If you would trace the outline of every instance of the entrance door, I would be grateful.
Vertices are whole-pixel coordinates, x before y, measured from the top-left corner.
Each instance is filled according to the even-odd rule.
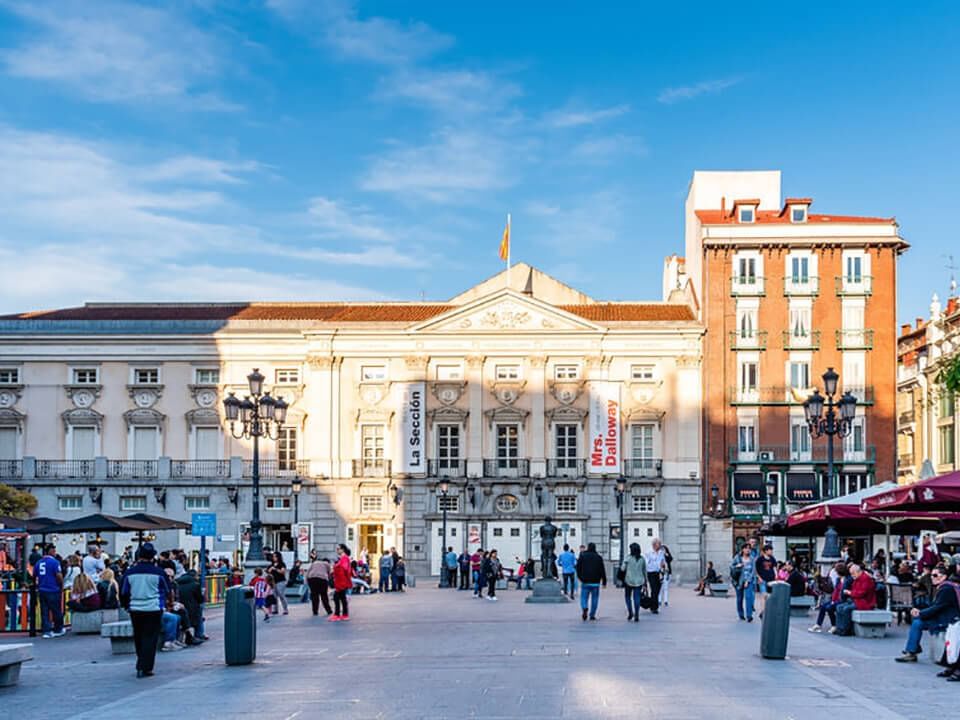
[[[358,534],[357,553],[358,559],[363,549],[367,550],[367,560],[372,576],[377,576],[379,565],[379,560],[383,552],[384,536],[383,524],[360,524],[358,527]]]
[[[492,521],[487,524],[487,537],[483,548],[492,550],[496,549],[503,568],[517,570],[520,562],[526,561],[528,555],[527,522],[509,521]]]
[[[629,552],[629,545],[635,542],[640,544],[642,552],[646,553],[651,550],[651,545],[653,538],[661,538],[660,522],[655,521],[627,521],[627,536],[624,551],[625,557]]]
[[[444,548],[443,547],[443,523],[439,521],[434,521],[431,528],[430,561],[430,575],[439,576]],[[465,545],[464,526],[462,522],[450,522],[448,519],[447,526],[446,545],[453,548],[455,552],[459,555]]]

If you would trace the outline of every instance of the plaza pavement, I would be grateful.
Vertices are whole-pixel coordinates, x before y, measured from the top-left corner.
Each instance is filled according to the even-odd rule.
[[[905,626],[882,641],[807,634],[811,620],[793,619],[787,661],[764,660],[758,656],[760,625],[736,621],[733,599],[700,598],[689,588],[672,588],[671,606],[656,617],[644,612],[640,622],[627,624],[620,591],[603,590],[599,621],[582,623],[577,605],[524,605],[525,591],[501,591],[498,603],[473,599],[470,593],[422,587],[404,593],[353,598],[350,623],[329,623],[311,616],[308,605],[291,605],[291,614],[259,625],[257,663],[242,668],[223,665],[222,612],[212,611],[207,630],[214,639],[198,648],[160,654],[154,678],[135,680],[133,656],[111,656],[108,641],[90,636],[35,641],[35,660],[24,666],[19,687],[0,690],[0,715],[4,718],[104,720],[159,717],[195,720],[250,717],[260,720],[458,718],[720,718],[724,720],[829,717],[843,720],[956,717],[960,701],[960,686],[933,677],[938,668],[925,661],[905,666],[892,662],[904,643]],[[1,636],[0,643],[23,642],[23,638]]]

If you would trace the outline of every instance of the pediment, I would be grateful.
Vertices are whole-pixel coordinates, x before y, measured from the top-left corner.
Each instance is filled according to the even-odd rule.
[[[508,290],[503,290],[442,314],[414,327],[413,332],[467,333],[482,332],[511,333],[551,332],[564,331],[600,331],[600,327],[584,319],[537,299]]]

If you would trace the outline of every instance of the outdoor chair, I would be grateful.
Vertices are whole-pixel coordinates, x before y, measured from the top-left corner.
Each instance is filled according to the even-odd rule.
[[[896,614],[897,624],[900,626],[902,618],[909,617],[909,613],[913,606],[913,591],[911,585],[901,585],[891,584],[887,586],[890,597],[890,610]]]

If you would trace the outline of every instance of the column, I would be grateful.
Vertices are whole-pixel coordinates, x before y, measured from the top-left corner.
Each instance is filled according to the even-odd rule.
[[[483,403],[483,374],[484,356],[469,356],[467,360],[467,375],[469,399],[467,473],[467,477],[483,477],[483,434],[484,426]]]
[[[546,391],[545,374],[546,358],[542,356],[533,356],[529,358],[531,369],[530,377],[532,397],[531,401],[530,446],[530,472],[532,477],[546,477],[545,440],[545,395]]]

